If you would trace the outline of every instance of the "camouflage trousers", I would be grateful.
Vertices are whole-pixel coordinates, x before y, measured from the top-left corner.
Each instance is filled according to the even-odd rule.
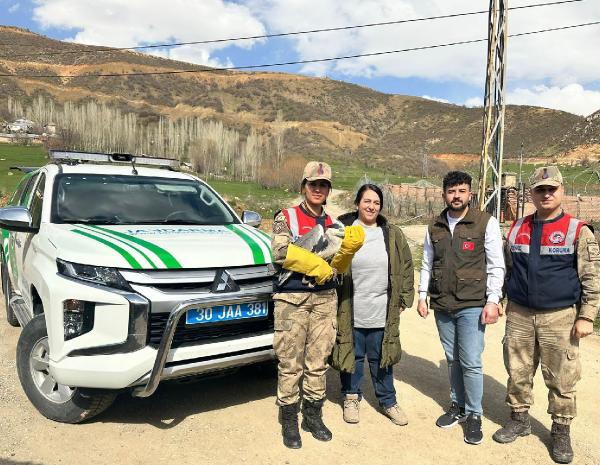
[[[576,306],[561,309],[536,311],[509,301],[506,312],[507,318],[505,336],[503,341],[505,366],[509,375],[506,400],[513,411],[521,412],[528,410],[533,403],[533,379],[538,365],[540,364],[544,382],[549,390],[548,397],[549,404],[547,411],[557,423],[569,424],[576,415],[576,393],[575,386],[581,375],[581,366],[579,358],[579,341],[570,335],[577,316]]]
[[[278,377],[277,404],[281,406],[297,403],[300,399],[300,382],[306,399],[316,401],[325,398],[326,382],[327,360],[332,350],[336,335],[336,327],[337,297],[334,289],[315,292],[279,293],[274,295],[275,305],[275,317],[274,350],[279,360]]]

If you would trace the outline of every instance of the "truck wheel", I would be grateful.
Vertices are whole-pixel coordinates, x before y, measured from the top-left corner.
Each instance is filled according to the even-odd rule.
[[[2,287],[4,295],[5,304],[7,320],[9,324],[14,327],[19,327],[19,322],[16,316],[9,303],[12,290],[12,286],[8,275],[8,271],[6,265],[2,265]]]
[[[113,391],[107,391],[79,388],[74,388],[57,383],[50,372],[49,367],[49,348],[45,317],[42,313],[35,317],[24,327],[19,339],[17,347],[17,371],[22,386],[28,398],[40,413],[49,419],[65,423],[79,423],[101,413],[111,405],[117,394]]]

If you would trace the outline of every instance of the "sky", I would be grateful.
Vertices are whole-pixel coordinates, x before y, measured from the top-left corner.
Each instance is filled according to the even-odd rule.
[[[375,23],[488,10],[489,0],[75,0],[0,0],[0,24],[22,27],[56,39],[96,45],[125,47],[260,35]],[[283,37],[153,49],[151,53],[174,59],[212,66],[243,66],[266,63],[308,60],[411,48],[487,37],[488,14],[480,14],[453,18]],[[506,82],[507,103],[542,106],[586,116],[600,109],[600,24],[590,26],[508,39]],[[360,84],[382,92],[417,96],[470,107],[483,105],[487,46],[484,42],[457,46],[320,63],[286,66],[269,70],[324,77]],[[584,0],[565,4],[508,11],[508,34],[600,21],[600,0]],[[510,8],[547,2],[553,0],[509,0]]]

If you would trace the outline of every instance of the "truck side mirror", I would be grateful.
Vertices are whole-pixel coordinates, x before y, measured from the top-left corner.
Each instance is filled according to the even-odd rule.
[[[18,206],[13,206],[11,207],[0,208],[0,228],[16,232],[37,232],[39,228],[34,227],[32,223],[32,215],[26,207]]]
[[[247,210],[242,211],[242,221],[243,223],[251,226],[256,227],[260,226],[262,220],[261,215],[256,212]]]

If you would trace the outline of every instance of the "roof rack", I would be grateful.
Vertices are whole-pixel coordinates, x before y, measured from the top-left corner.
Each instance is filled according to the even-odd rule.
[[[123,153],[98,153],[90,152],[62,151],[50,150],[49,155],[50,159],[58,163],[74,164],[90,162],[97,163],[123,163],[130,164],[134,163],[138,165],[148,165],[166,168],[176,170],[179,166],[179,161],[174,159],[144,156],[140,156]]]

